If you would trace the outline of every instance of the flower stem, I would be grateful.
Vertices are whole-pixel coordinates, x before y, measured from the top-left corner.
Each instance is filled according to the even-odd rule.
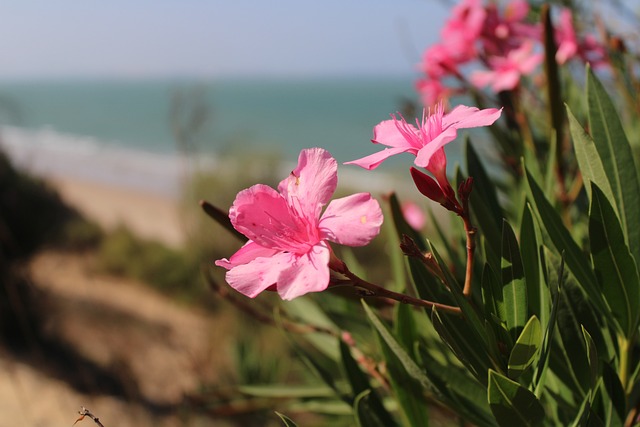
[[[461,309],[458,307],[451,306],[444,304],[424,300],[407,295],[391,291],[378,285],[369,282],[359,277],[353,273],[344,265],[344,268],[338,272],[349,278],[353,285],[368,291],[368,296],[382,297],[398,301],[405,304],[409,304],[420,307],[432,308],[434,307],[442,311],[455,314],[461,314]]]
[[[463,288],[463,295],[467,298],[471,297],[472,287],[472,283],[474,260],[474,255],[476,244],[475,242],[476,230],[472,225],[467,214],[463,218],[466,237],[467,261],[466,265],[465,280]]]

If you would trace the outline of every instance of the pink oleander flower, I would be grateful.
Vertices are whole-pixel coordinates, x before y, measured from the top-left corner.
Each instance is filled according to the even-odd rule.
[[[413,229],[417,230],[421,230],[425,226],[426,222],[426,216],[422,209],[413,201],[406,201],[401,204],[401,209],[403,216],[406,221]]]
[[[323,214],[322,209],[329,201],[337,186],[337,162],[324,148],[304,149],[300,154],[297,166],[288,177],[279,183],[277,191],[269,186],[258,184],[239,192],[228,214],[234,228],[250,240],[230,258],[215,261],[216,265],[227,269],[226,280],[233,288],[245,295],[253,298],[266,289],[275,287],[282,299],[289,300],[307,293],[321,291],[328,287],[330,280],[330,262],[333,256],[328,241],[349,246],[362,246],[368,244],[379,232],[383,219],[379,203],[367,193],[360,193],[331,201]]]
[[[425,78],[426,79],[421,79],[416,82],[416,89],[420,95],[423,105],[430,107],[440,103],[445,104],[449,98],[455,91],[453,88],[443,85],[440,80],[435,79]]]
[[[472,73],[470,79],[473,84],[481,88],[490,85],[493,91],[498,92],[505,90],[511,90],[518,86],[522,76],[530,74],[541,62],[544,54],[533,52],[534,46],[533,41],[526,41],[520,48],[513,50],[505,57],[499,57],[495,56],[488,59],[491,70],[479,70]]]
[[[554,31],[556,42],[558,46],[556,53],[556,60],[559,64],[563,64],[578,54],[578,43],[573,23],[572,14],[569,9],[563,9],[560,13],[559,20],[559,24]]]
[[[371,170],[376,168],[385,160],[394,155],[406,152],[416,155],[415,164],[432,172],[437,179],[446,179],[446,158],[443,147],[456,138],[458,129],[471,128],[492,125],[500,116],[501,110],[491,108],[481,110],[475,107],[461,106],[456,107],[450,113],[445,114],[442,104],[437,104],[432,114],[428,114],[424,109],[422,120],[416,119],[416,126],[407,123],[403,117],[398,118],[391,114],[392,119],[384,121],[375,126],[372,143],[385,145],[390,147],[360,159],[345,163],[352,164]]]
[[[556,60],[559,64],[564,64],[571,59],[575,57],[581,58],[584,62],[590,63],[594,68],[606,64],[606,55],[604,47],[598,42],[592,34],[587,34],[583,40],[578,40],[573,23],[572,13],[570,9],[563,9],[560,13],[559,18],[559,22],[554,31],[557,45]]]
[[[476,47],[477,41],[482,31],[487,14],[481,0],[464,0],[453,8],[452,15],[445,24],[441,32],[442,45],[447,49],[452,60],[459,64],[465,62],[475,59],[477,55]]]
[[[458,62],[453,55],[453,51],[443,44],[437,43],[425,50],[423,56],[422,63],[417,67],[423,72],[432,79],[439,79],[454,74],[457,70],[457,64]]]
[[[542,34],[540,25],[527,23],[526,18],[529,12],[529,4],[527,0],[513,0],[506,5],[501,14],[495,4],[490,4],[486,9],[487,15],[485,19],[481,37],[485,53],[490,56],[505,56],[511,51],[518,48],[523,42],[532,40],[539,41]]]

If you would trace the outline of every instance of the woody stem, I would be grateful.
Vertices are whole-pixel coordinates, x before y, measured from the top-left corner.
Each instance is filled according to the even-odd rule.
[[[382,297],[398,301],[405,304],[409,304],[420,307],[432,308],[434,307],[442,311],[455,314],[461,314],[461,308],[421,299],[392,291],[375,284],[369,282],[359,277],[353,273],[345,266],[339,272],[349,278],[352,284],[369,292],[369,296]]]

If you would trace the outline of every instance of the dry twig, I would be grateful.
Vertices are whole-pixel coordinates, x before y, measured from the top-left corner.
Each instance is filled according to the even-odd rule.
[[[77,412],[80,416],[74,423],[73,425],[75,426],[75,424],[87,417],[91,418],[94,422],[96,424],[100,427],[106,427],[100,422],[99,418],[92,414],[88,409],[83,406],[82,406],[80,411]]]

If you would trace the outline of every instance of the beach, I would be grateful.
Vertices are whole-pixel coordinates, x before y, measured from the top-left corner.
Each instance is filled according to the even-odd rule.
[[[174,196],[100,182],[87,180],[81,180],[58,175],[46,177],[47,182],[57,191],[65,202],[77,209],[80,213],[96,222],[106,230],[111,230],[120,225],[127,226],[136,236],[150,240],[154,240],[175,248],[183,246],[185,242],[184,228],[180,214],[179,200]]]

